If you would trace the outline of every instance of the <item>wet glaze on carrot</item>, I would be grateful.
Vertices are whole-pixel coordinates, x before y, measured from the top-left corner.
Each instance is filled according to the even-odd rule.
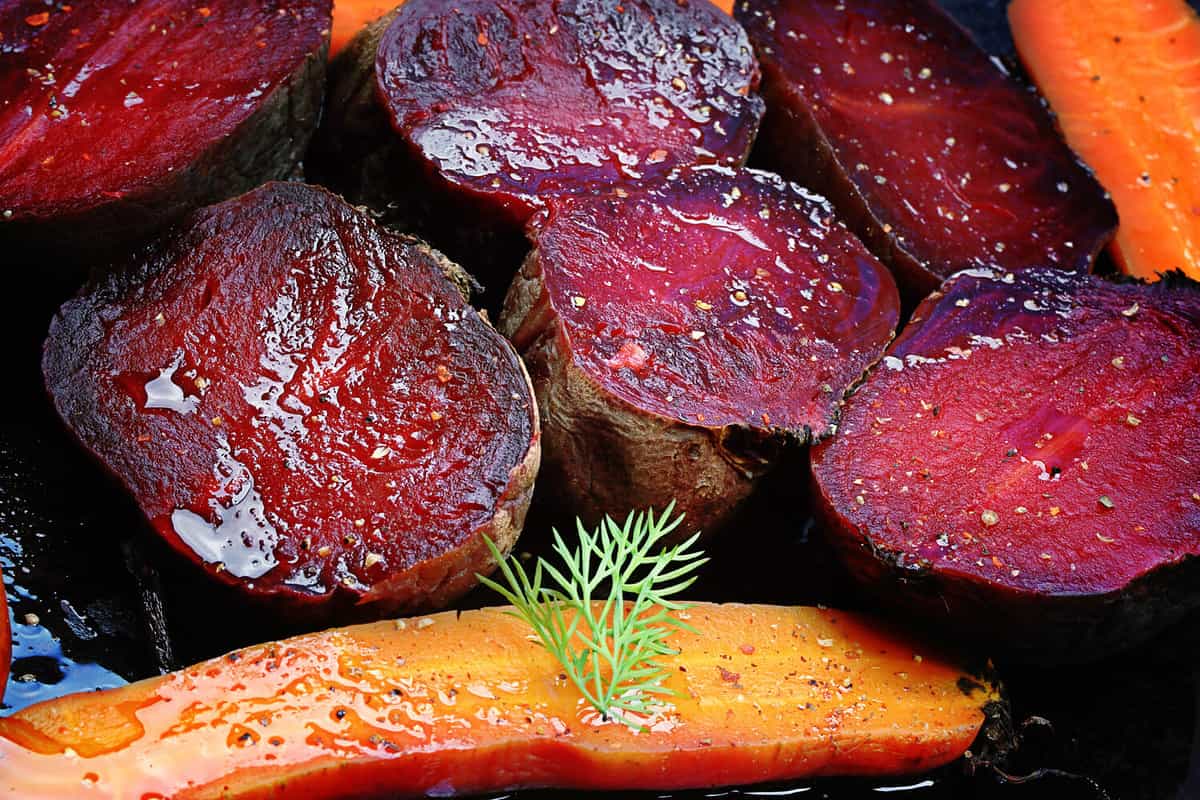
[[[1200,19],[1184,0],[1017,0],[1008,7],[1012,31],[1023,62],[1056,113],[1065,138],[1094,171],[1116,203],[1121,223],[1111,250],[1124,272],[1151,280],[1175,268],[1200,279],[1200,187],[1195,178],[1200,172],[1200,132],[1194,122],[1200,114]]]
[[[680,632],[671,639],[681,654],[667,659],[668,685],[681,693],[638,731],[602,718],[583,702],[525,624],[496,608],[344,628],[245,649],[174,674],[103,692],[70,696],[32,707],[0,722],[0,795],[27,798],[355,798],[479,792],[525,786],[676,788],[722,785],[818,775],[912,773],[934,768],[960,757],[973,741],[997,692],[915,644],[857,615],[822,609],[699,604],[685,614],[702,635]]]

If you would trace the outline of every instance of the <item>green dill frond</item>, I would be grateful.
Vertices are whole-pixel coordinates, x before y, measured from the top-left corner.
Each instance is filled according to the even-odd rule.
[[[667,549],[659,543],[678,528],[684,516],[673,517],[674,502],[656,516],[653,510],[629,514],[622,525],[607,517],[591,532],[577,520],[577,541],[570,547],[555,529],[553,550],[561,561],[557,566],[539,557],[531,577],[517,560],[503,557],[492,541],[484,539],[498,563],[503,582],[479,575],[480,581],[500,594],[514,607],[511,613],[527,622],[589,704],[605,716],[629,722],[622,712],[638,715],[653,714],[673,692],[663,685],[667,675],[659,659],[675,653],[666,643],[673,629],[695,630],[671,613],[685,610],[689,605],[672,599],[695,582],[697,569],[708,560],[696,546],[699,533]]]

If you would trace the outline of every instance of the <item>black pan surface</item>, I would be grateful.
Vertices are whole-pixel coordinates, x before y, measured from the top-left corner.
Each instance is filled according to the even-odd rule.
[[[52,283],[53,264],[6,263],[11,286],[0,319],[4,391],[0,395],[0,558],[13,619],[14,664],[0,716],[60,694],[118,685],[258,641],[294,632],[245,610],[176,563],[147,538],[138,510],[77,447],[63,430],[43,392],[38,363],[42,338],[55,308],[78,287],[66,282]],[[805,797],[844,800],[897,796],[906,800],[947,800],[951,798],[1129,798],[1133,800],[1189,800],[1200,797],[1200,743],[1196,726],[1200,636],[1192,619],[1137,651],[1100,664],[1051,670],[999,665],[1024,735],[1021,749],[1005,775],[987,770],[968,777],[961,766],[911,778],[885,781],[834,780],[674,794],[622,793],[643,798]],[[745,516],[745,535],[730,534],[712,547],[713,563],[693,594],[704,599],[856,607],[862,604],[822,545],[789,476],[805,467],[802,462],[780,471]],[[1012,44],[1000,0],[943,0],[943,5],[972,30],[987,50],[1012,64]],[[544,541],[545,520],[531,519],[521,548],[537,551]],[[522,792],[496,796],[525,800],[596,795],[555,792]],[[488,604],[494,600],[477,592],[465,604]]]

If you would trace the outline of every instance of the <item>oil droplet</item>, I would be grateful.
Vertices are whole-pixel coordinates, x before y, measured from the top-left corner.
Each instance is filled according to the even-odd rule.
[[[277,565],[274,548],[279,538],[277,531],[267,517],[261,496],[255,489],[253,477],[245,466],[236,460],[229,451],[228,443],[223,441],[218,454],[219,462],[214,471],[223,484],[222,491],[208,502],[217,519],[216,523],[189,509],[176,509],[170,516],[172,528],[182,541],[206,562],[223,564],[225,570],[238,577],[259,578]],[[221,502],[220,493],[228,494],[227,502]]]
[[[166,409],[186,415],[195,411],[199,403],[199,398],[194,396],[186,396],[182,388],[174,380],[174,375],[181,365],[184,353],[180,352],[170,366],[163,368],[157,376],[147,382],[144,387],[146,398],[144,405],[145,409]]]

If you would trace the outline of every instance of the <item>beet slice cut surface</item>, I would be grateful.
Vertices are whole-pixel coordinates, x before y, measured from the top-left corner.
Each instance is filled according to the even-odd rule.
[[[1116,226],[1115,210],[1098,185],[1059,138],[1037,96],[1015,82],[955,21],[929,0],[739,0],[734,10],[755,44],[764,72],[764,93],[770,109],[759,148],[764,163],[824,194],[877,254],[892,266],[908,299],[919,300],[952,273],[981,265],[1013,270],[1042,265],[1086,272]]]
[[[317,123],[323,89],[331,6],[329,0],[290,0],[285,4],[263,0],[167,0],[151,3],[104,0],[52,5],[36,0],[6,0],[0,4],[0,235],[5,242],[88,251],[139,236],[200,206],[243,192],[266,180],[287,176],[295,167]]]
[[[661,178],[683,164],[741,164],[747,155],[765,106],[755,94],[760,75],[747,37],[734,21],[704,0],[634,0],[617,4],[603,0],[465,0],[412,0],[361,34],[337,62],[330,111],[320,147],[328,180],[355,201],[392,209],[400,225],[451,223],[431,239],[453,255],[478,260],[476,220],[463,214],[464,202],[486,224],[521,242],[521,227],[546,198],[593,194],[613,185]],[[523,253],[517,251],[500,284],[506,286]],[[431,195],[442,196],[450,205],[424,209]]]
[[[1031,660],[1073,660],[1094,657],[1137,643],[1200,603],[1200,462],[1200,425],[1200,288],[1175,281],[1153,286],[1113,283],[1042,267],[1013,274],[990,270],[968,271],[952,279],[918,308],[914,320],[849,401],[836,438],[814,449],[813,468],[834,537],[857,575],[893,598]]]
[[[687,514],[689,529],[718,527],[773,461],[781,441],[806,441],[827,435],[843,392],[881,355],[897,324],[899,302],[895,284],[886,268],[833,217],[824,201],[769,173],[711,167],[686,170],[678,179],[590,200],[551,201],[548,212],[533,223],[535,249],[511,287],[500,323],[529,364],[541,410],[546,447],[545,476],[569,506],[592,516],[676,501]]]
[[[521,527],[540,453],[535,402],[515,350],[472,309],[444,273],[454,266],[417,240],[387,232],[331,194],[302,184],[269,184],[242,197],[197,212],[183,227],[134,255],[122,270],[65,304],[51,326],[42,365],[55,406],[74,433],[130,490],[156,531],[174,548],[225,583],[305,613],[347,613],[349,604],[373,604],[370,613],[440,605],[475,584],[474,574],[492,566],[482,535],[509,550]]]

